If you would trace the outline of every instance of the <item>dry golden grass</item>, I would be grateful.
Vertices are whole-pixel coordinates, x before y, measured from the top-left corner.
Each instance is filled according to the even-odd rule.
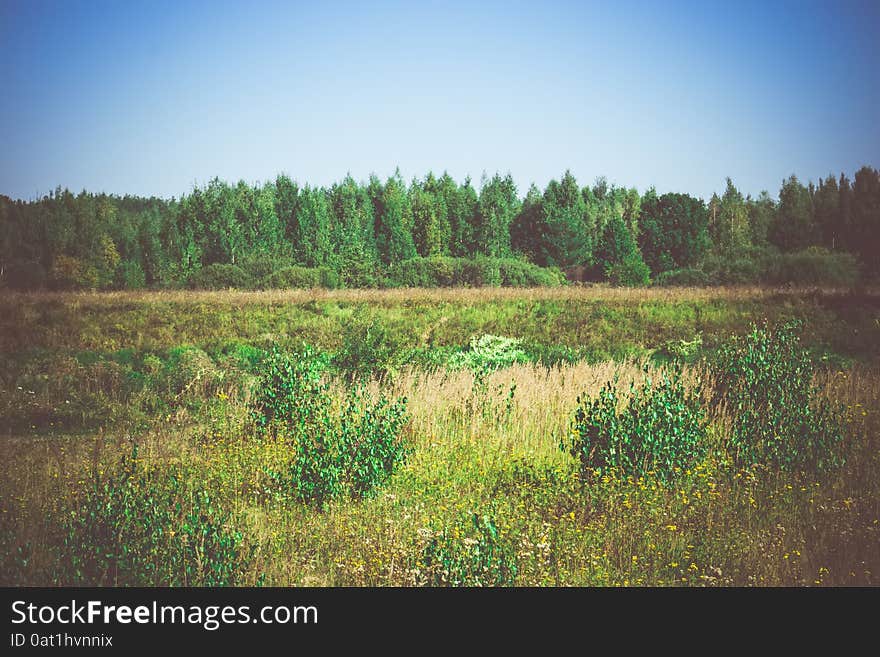
[[[525,300],[569,300],[634,302],[667,301],[726,300],[734,301],[759,300],[774,297],[797,297],[817,295],[835,297],[853,294],[851,288],[742,286],[736,287],[667,287],[627,288],[598,285],[576,285],[552,288],[503,288],[499,287],[457,288],[346,289],[342,290],[303,289],[253,291],[229,290],[217,291],[183,290],[143,291],[18,292],[0,291],[0,303],[62,302],[75,308],[132,303],[197,303],[243,305],[258,304],[263,305],[296,304],[327,301],[396,305],[410,301],[461,302],[470,303],[486,301]],[[880,288],[872,287],[859,291],[868,296],[880,296]]]

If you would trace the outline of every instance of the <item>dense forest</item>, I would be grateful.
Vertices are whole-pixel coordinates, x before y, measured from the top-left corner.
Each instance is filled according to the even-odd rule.
[[[566,281],[609,281],[620,285],[675,284],[691,285],[768,283],[845,284],[880,275],[880,171],[866,165],[851,180],[841,173],[804,186],[794,175],[783,182],[776,201],[766,191],[756,198],[743,195],[728,178],[725,192],[706,201],[683,193],[658,193],[610,185],[602,178],[583,188],[569,171],[540,190],[533,184],[521,198],[511,176],[483,177],[478,189],[469,178],[458,184],[449,174],[429,175],[406,184],[398,172],[383,182],[374,175],[364,185],[349,176],[328,188],[302,186],[284,174],[262,185],[230,184],[216,179],[177,200],[56,191],[34,201],[16,201],[0,195],[0,287],[15,289],[124,289],[175,287],[217,288],[434,286],[439,285],[554,285]]]

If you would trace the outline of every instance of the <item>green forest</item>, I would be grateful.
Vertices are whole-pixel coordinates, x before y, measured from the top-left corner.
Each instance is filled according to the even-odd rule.
[[[794,174],[783,182],[776,200],[764,191],[756,198],[741,193],[729,178],[724,193],[706,201],[684,193],[644,192],[609,184],[603,177],[583,187],[569,171],[542,190],[533,184],[522,198],[511,175],[482,176],[479,186],[430,173],[407,184],[398,171],[383,182],[374,175],[365,184],[348,176],[328,188],[302,185],[284,174],[265,184],[229,184],[216,178],[176,200],[73,192],[60,188],[35,201],[22,201],[0,196],[0,287],[22,290],[181,288],[217,289],[423,287],[446,286],[551,286],[571,282],[605,281],[625,286],[789,284],[847,286],[880,274],[880,171],[865,165],[852,177],[831,175],[805,186]]]

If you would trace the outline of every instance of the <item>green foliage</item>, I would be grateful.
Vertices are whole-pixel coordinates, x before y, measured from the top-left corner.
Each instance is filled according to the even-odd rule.
[[[669,359],[681,362],[693,362],[702,353],[703,347],[703,340],[701,334],[697,334],[693,339],[689,340],[680,339],[667,341],[659,351]]]
[[[117,469],[91,483],[62,518],[63,544],[54,581],[67,584],[93,586],[217,586],[237,585],[250,565],[252,557],[242,534],[230,527],[230,517],[207,490],[200,487],[193,471],[184,466],[173,466],[163,469],[140,464],[136,450],[131,458],[124,459]]]
[[[212,395],[224,374],[219,370],[208,354],[196,347],[184,345],[170,349],[169,356],[159,372],[157,382],[160,392],[167,395],[169,399],[197,399]]]
[[[52,289],[59,290],[90,289],[97,288],[99,284],[99,273],[95,266],[74,257],[64,255],[60,255],[55,260],[49,272],[48,279],[49,285]]]
[[[218,264],[205,266],[191,276],[188,283],[190,288],[197,289],[215,290],[232,288],[237,289],[251,289],[254,285],[254,281],[242,268],[232,264]]]
[[[346,326],[341,349],[336,354],[333,360],[334,365],[341,370],[347,372],[353,378],[376,376],[383,378],[395,375],[402,364],[405,355],[404,346],[404,336],[390,329],[386,323],[372,316],[357,313]]]
[[[453,355],[449,362],[449,366],[454,369],[465,368],[475,370],[484,370],[489,371],[510,366],[514,364],[528,362],[528,356],[522,346],[522,340],[512,338],[485,334],[481,336],[471,338],[468,349],[459,352]]]
[[[484,177],[478,194],[467,178],[460,186],[447,173],[438,178],[431,173],[407,185],[398,172],[383,182],[373,176],[366,186],[349,177],[329,187],[301,187],[284,175],[263,185],[231,184],[215,179],[176,200],[70,192],[60,188],[35,201],[21,202],[0,195],[0,283],[11,289],[36,289],[45,278],[57,290],[185,286],[189,282],[206,289],[247,288],[290,266],[321,268],[321,288],[382,286],[386,267],[393,269],[387,285],[405,286],[422,277],[430,285],[441,285],[444,272],[394,272],[402,262],[417,257],[491,258],[482,264],[469,261],[455,266],[452,285],[551,285],[547,274],[506,260],[515,255],[539,266],[565,268],[574,280],[602,279],[608,266],[624,262],[632,251],[626,243],[635,240],[652,273],[698,266],[708,252],[717,259],[705,269],[712,283],[747,284],[760,280],[762,259],[750,250],[772,245],[786,253],[817,246],[853,253],[869,277],[880,273],[880,172],[865,165],[851,182],[842,173],[838,182],[833,175],[805,187],[794,176],[784,181],[777,204],[766,192],[745,199],[728,178],[725,194],[706,203],[686,194],[645,192],[610,185],[600,177],[593,186],[581,187],[569,171],[542,190],[533,184],[521,201],[511,175]],[[231,270],[212,271],[211,266],[240,266],[247,277]],[[793,265],[800,271],[813,265]]]
[[[321,271],[317,268],[312,268],[296,266],[289,266],[275,271],[262,280],[261,286],[265,289],[305,289],[321,287]]]
[[[533,264],[510,258],[487,258],[483,257],[471,258],[432,257],[410,259],[397,264],[390,268],[386,282],[390,287],[451,287],[458,286],[471,287],[494,286],[530,287],[535,286],[559,286],[563,278],[558,270],[542,268]]]
[[[459,587],[514,586],[518,572],[516,552],[509,539],[503,537],[492,516],[473,513],[466,522],[460,520],[451,528],[445,527],[438,531],[428,530],[428,541],[422,551],[421,558],[416,567],[418,584],[428,586]]]
[[[646,376],[640,388],[633,381],[626,396],[622,397],[614,382],[608,382],[595,398],[579,397],[570,435],[562,439],[561,447],[579,460],[581,476],[587,480],[595,470],[614,469],[628,475],[642,476],[652,472],[662,481],[669,481],[705,451],[706,419],[700,401],[699,390],[688,390],[681,380],[682,370],[675,369],[661,373],[653,381],[646,368]]]
[[[364,390],[348,390],[341,411],[334,403],[323,375],[327,366],[326,360],[306,346],[300,352],[286,352],[273,348],[264,365],[253,414],[260,432],[280,441],[290,449],[286,464],[268,471],[270,476],[286,494],[301,502],[322,508],[332,499],[346,494],[352,497],[367,497],[390,476],[406,457],[407,447],[400,434],[408,421],[405,398],[390,401],[383,396],[374,401]]]
[[[606,274],[609,280],[613,285],[629,287],[642,287],[650,285],[650,269],[641,257],[640,253],[636,252],[629,255],[623,260],[608,267]]]
[[[699,269],[691,268],[684,268],[672,270],[662,272],[655,277],[654,284],[658,286],[668,286],[699,287],[709,285],[709,277],[705,272]]]
[[[140,262],[127,260],[121,263],[116,272],[117,286],[122,289],[140,289],[146,287],[146,275]]]
[[[753,285],[759,283],[763,274],[764,268],[761,258],[746,256],[731,257],[716,255],[712,255],[705,258],[704,269],[711,285]]]
[[[641,206],[639,243],[643,257],[654,273],[674,269],[692,267],[697,264],[710,245],[708,229],[708,212],[703,202],[686,194],[668,193],[659,197],[650,189],[643,199]]]
[[[561,285],[564,281],[564,276],[560,270],[553,268],[544,268],[525,261],[513,259],[498,259],[497,263],[501,286],[509,287],[553,287]]]
[[[752,325],[750,332],[744,336],[735,336],[718,350],[712,362],[714,380],[713,402],[716,409],[725,411],[729,419],[728,447],[738,461],[747,465],[760,463],[786,469],[824,470],[839,465],[838,447],[843,435],[841,411],[823,395],[814,382],[815,369],[808,353],[801,345],[799,322],[791,322],[776,327]]]
[[[818,233],[814,220],[812,208],[812,201],[809,190],[793,175],[784,182],[779,195],[779,202],[776,213],[770,227],[769,236],[772,243],[782,251],[792,251],[801,250],[815,243]]]
[[[854,256],[844,253],[832,253],[817,247],[812,247],[803,251],[782,254],[768,261],[764,281],[773,284],[824,285],[849,287],[855,284],[860,276],[858,262]]]
[[[296,264],[290,257],[262,255],[255,255],[240,261],[239,265],[248,275],[253,281],[263,281],[274,273],[287,267],[293,266]]]

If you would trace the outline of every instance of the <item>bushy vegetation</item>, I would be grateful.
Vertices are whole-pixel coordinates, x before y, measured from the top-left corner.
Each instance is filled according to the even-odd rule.
[[[427,531],[427,541],[415,570],[415,579],[417,583],[428,586],[451,586],[486,587],[511,586],[515,584],[517,572],[516,553],[509,541],[503,537],[491,516],[473,513],[466,523],[460,520],[453,526]]]
[[[565,278],[558,272],[515,259],[481,258],[476,259],[439,257],[415,258],[391,266],[385,284],[390,287],[475,287],[490,286],[529,287],[542,286],[551,287],[560,285]]]
[[[514,364],[527,362],[528,358],[522,347],[521,341],[517,339],[486,334],[478,337],[472,337],[467,348],[453,355],[449,363],[452,368],[468,368],[474,370],[492,370],[504,367],[508,367]]]
[[[706,447],[706,420],[698,391],[687,389],[681,379],[681,369],[659,373],[654,379],[647,375],[641,386],[631,385],[627,395],[623,398],[614,382],[607,383],[595,398],[579,397],[570,435],[563,440],[562,447],[579,460],[581,476],[587,480],[609,469],[636,476],[654,475],[661,481],[669,481],[702,455]]]
[[[442,290],[340,291],[10,295],[1,313],[0,419],[8,439],[0,443],[0,583],[16,585],[136,583],[185,584],[528,586],[561,585],[813,585],[877,584],[877,508],[880,500],[876,299],[869,291],[647,290],[572,287],[535,290]],[[732,398],[715,405],[715,362],[728,352],[743,354],[751,321],[770,316],[770,328],[795,316],[806,322],[800,339],[784,348],[753,347],[754,357],[726,367],[752,387],[736,393],[747,410],[781,385],[810,380],[808,411],[786,409],[788,423],[802,427],[796,444],[812,439],[805,418],[836,440],[818,444],[821,458],[782,462],[772,450],[740,450]],[[777,417],[775,408],[749,412],[759,439]],[[137,461],[118,459],[138,444]],[[821,421],[825,399],[835,423]]]
[[[828,285],[847,287],[854,285],[859,277],[859,266],[855,257],[845,253],[832,253],[820,248],[812,248],[799,252],[782,254],[769,260],[763,278],[769,284]]]
[[[655,285],[662,286],[702,287],[709,284],[709,277],[703,270],[693,268],[678,269],[665,271],[658,274],[654,281]]]
[[[216,263],[201,268],[189,278],[189,287],[196,289],[215,290],[232,288],[233,289],[251,289],[254,285],[254,281],[242,268],[232,264],[224,264]]]
[[[61,519],[63,534],[55,581],[88,586],[220,586],[237,584],[251,564],[251,552],[241,533],[230,526],[231,519],[209,492],[199,488],[195,471],[182,466],[161,468],[140,464],[135,451],[130,458],[126,458],[112,471],[103,475],[98,474]]]
[[[273,272],[262,279],[262,287],[266,289],[316,288],[321,286],[321,271],[317,268],[311,268],[296,266],[288,266]]]
[[[257,425],[265,434],[289,448],[289,458],[283,467],[270,471],[271,478],[296,500],[322,507],[335,497],[345,494],[355,497],[367,497],[392,474],[406,456],[407,447],[401,434],[407,420],[406,399],[388,400],[384,395],[374,402],[363,390],[349,390],[341,409],[336,408],[329,392],[329,384],[322,379],[327,364],[308,346],[299,351],[287,353],[274,348],[263,365],[263,373],[254,410]]]
[[[816,372],[808,351],[801,346],[796,322],[777,327],[753,326],[747,335],[734,338],[719,349],[713,361],[714,388],[713,399],[716,406],[724,409],[731,422],[727,436],[730,451],[739,462],[749,465],[759,463],[782,469],[805,468],[815,472],[839,465],[840,455],[839,445],[844,433],[841,410],[821,393],[814,380]]]

